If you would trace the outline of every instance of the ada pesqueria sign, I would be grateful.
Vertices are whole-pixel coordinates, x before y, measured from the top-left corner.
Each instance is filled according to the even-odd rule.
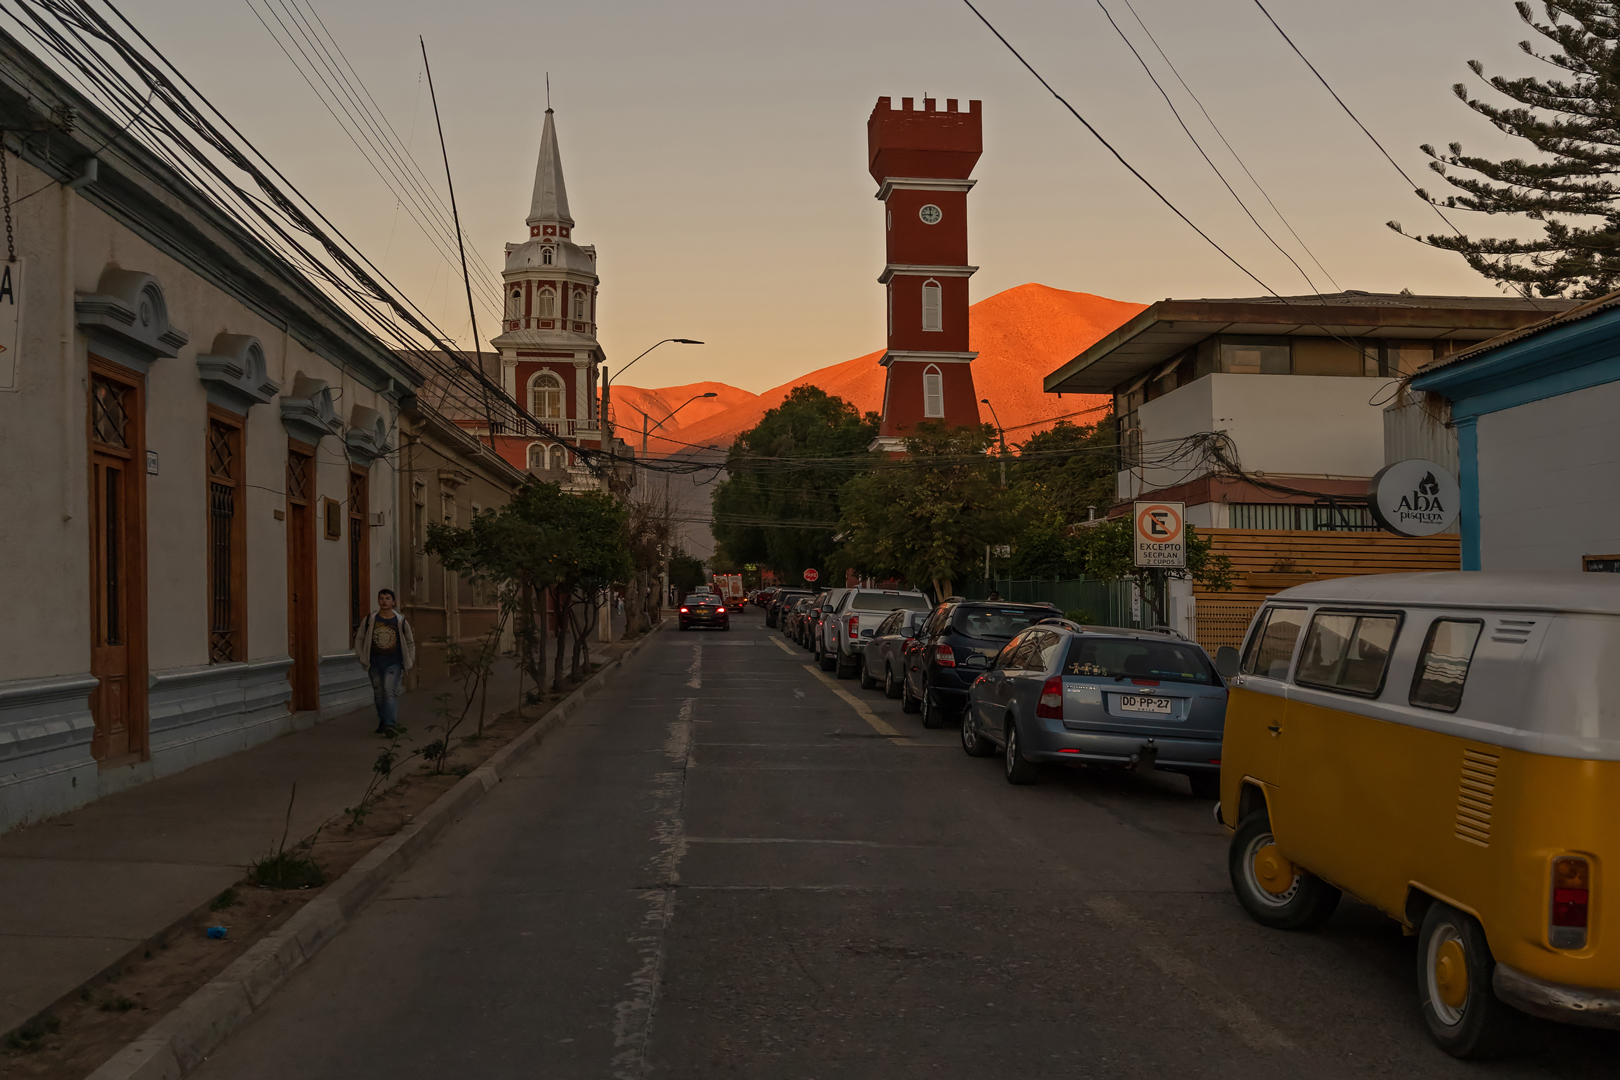
[[[1409,459],[1385,466],[1369,482],[1368,508],[1381,527],[1396,534],[1415,537],[1434,535],[1448,530],[1456,519],[1460,506],[1460,487],[1456,478],[1440,464],[1422,459]]]

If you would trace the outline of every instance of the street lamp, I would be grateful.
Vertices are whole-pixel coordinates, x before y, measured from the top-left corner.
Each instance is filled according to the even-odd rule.
[[[642,455],[645,459],[648,453],[648,436],[651,431],[655,431],[682,409],[694,401],[707,398],[714,398],[719,396],[717,392],[706,392],[692,398],[678,406],[656,425],[649,429],[647,425],[649,415],[643,412]]]
[[[1005,432],[1000,423],[999,418],[993,405],[987,397],[980,402],[989,406],[998,432],[1001,462],[1000,467],[1001,485],[1004,489],[1007,485],[1006,470],[1006,447]]]
[[[601,419],[603,431],[602,449],[609,450],[612,436],[612,428],[610,416],[610,392],[611,376],[604,367],[601,400]],[[619,369],[620,375],[636,362],[661,345],[667,343],[676,343],[694,345],[701,345],[705,343],[694,339],[674,338],[660,340]]]

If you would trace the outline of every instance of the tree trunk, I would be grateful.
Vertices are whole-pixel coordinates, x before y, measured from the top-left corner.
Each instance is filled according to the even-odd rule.
[[[553,691],[560,694],[563,690],[563,671],[567,638],[567,629],[571,620],[564,600],[566,593],[563,587],[557,586],[549,590],[553,599],[552,612],[556,640],[552,678]]]

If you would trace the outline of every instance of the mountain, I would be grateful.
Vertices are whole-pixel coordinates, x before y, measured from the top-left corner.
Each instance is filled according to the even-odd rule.
[[[972,366],[977,393],[991,400],[1011,442],[1020,442],[1065,416],[1080,423],[1092,421],[1111,404],[1107,395],[1065,395],[1062,399],[1041,390],[1043,377],[1143,310],[1144,305],[1029,283],[996,294],[970,306],[970,348],[980,354]],[[738,434],[754,426],[796,386],[810,384],[849,401],[863,411],[881,411],[885,372],[879,365],[882,349],[811,373],[757,395],[718,382],[651,390],[613,386],[614,418],[620,436],[639,447],[641,415],[620,405],[646,409],[653,422],[691,397],[712,390],[721,396],[692,402],[648,440],[653,454],[676,454],[698,445],[728,447]],[[989,408],[981,406],[981,419],[993,422]]]

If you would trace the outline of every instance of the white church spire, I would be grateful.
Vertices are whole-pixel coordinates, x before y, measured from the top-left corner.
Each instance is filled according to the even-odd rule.
[[[556,223],[571,228],[575,221],[570,217],[555,128],[553,109],[546,109],[530,213],[526,223],[532,226],[547,223]]]

